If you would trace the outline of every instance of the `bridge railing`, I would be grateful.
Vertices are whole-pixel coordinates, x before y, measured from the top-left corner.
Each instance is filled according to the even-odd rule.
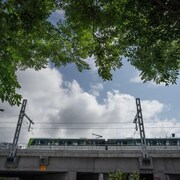
[[[19,149],[36,149],[53,150],[132,150],[141,151],[142,149],[142,147],[140,146],[111,146],[107,145],[101,146],[53,146],[53,145],[51,146],[47,145],[49,146],[44,145],[42,146],[36,145],[30,146],[28,147],[27,145],[23,144],[19,146]],[[180,150],[180,146],[147,146],[147,150],[149,151],[162,150]]]

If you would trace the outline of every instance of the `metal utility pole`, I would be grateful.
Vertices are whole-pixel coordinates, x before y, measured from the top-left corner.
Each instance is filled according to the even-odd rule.
[[[137,113],[133,122],[134,123],[136,124],[136,132],[138,129],[137,123],[139,126],[139,127],[141,142],[142,148],[143,158],[146,159],[148,158],[148,155],[146,141],[145,132],[143,120],[142,110],[141,107],[140,98],[136,98],[136,101]]]
[[[12,146],[10,149],[9,155],[8,157],[12,160],[10,161],[15,161],[13,160],[16,155],[17,148],[18,144],[19,137],[21,129],[24,116],[28,119],[30,123],[29,126],[28,131],[30,130],[31,126],[31,124],[35,124],[34,123],[25,113],[25,112],[27,101],[25,98],[22,103],[22,104],[18,120],[15,133]]]

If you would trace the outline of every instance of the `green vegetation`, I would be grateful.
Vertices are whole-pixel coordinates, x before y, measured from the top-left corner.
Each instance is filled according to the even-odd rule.
[[[0,177],[0,180],[7,180],[7,178],[5,177]]]
[[[136,172],[130,175],[130,174],[117,171],[118,172],[112,173],[109,174],[109,179],[107,180],[140,180],[140,178],[139,173],[136,173]]]
[[[39,70],[46,67],[50,61],[57,67],[71,63],[75,63],[79,70],[90,69],[85,59],[89,57],[93,56],[100,76],[105,80],[112,80],[112,70],[122,67],[122,58],[126,57],[131,64],[141,72],[141,77],[144,82],[152,80],[157,83],[173,84],[176,83],[179,74],[180,62],[179,22],[180,14],[180,2],[177,0],[146,0],[142,1],[138,0],[85,0],[81,1],[73,0],[28,0],[24,1],[20,0],[0,0],[0,33],[1,37],[0,42],[0,98],[2,102],[7,101],[11,105],[20,104],[21,96],[16,91],[20,86],[17,80],[16,73],[17,70],[24,70],[27,68],[32,68]],[[57,12],[57,10],[65,12],[65,24],[61,20],[55,25],[51,24],[48,19],[53,12]]]

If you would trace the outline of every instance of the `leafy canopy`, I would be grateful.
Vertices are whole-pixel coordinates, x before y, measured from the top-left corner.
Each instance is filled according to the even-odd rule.
[[[24,70],[27,68],[33,68],[36,70],[46,67],[49,62],[53,63],[57,67],[71,63],[75,63],[80,71],[84,69],[90,69],[85,59],[93,55],[100,76],[105,80],[112,80],[112,70],[122,67],[122,58],[126,57],[130,63],[138,69],[141,73],[141,77],[145,82],[152,80],[158,83],[175,84],[178,77],[180,65],[180,54],[179,49],[180,45],[179,38],[179,26],[180,4],[178,0],[146,0],[142,1],[138,0],[85,0],[81,1],[73,0],[11,0],[0,0],[0,33],[1,37],[0,42],[0,100],[7,101],[12,105],[20,103],[21,96],[16,92],[20,85],[17,80],[16,73],[17,70]],[[65,13],[64,24],[61,19],[54,25],[49,21],[49,17],[58,10]]]

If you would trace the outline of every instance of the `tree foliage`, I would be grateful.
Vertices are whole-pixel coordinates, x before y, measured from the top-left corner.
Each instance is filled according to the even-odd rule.
[[[65,10],[67,25],[65,28],[70,29],[73,33],[71,35],[72,42],[74,37],[81,38],[81,34],[85,34],[87,31],[92,33],[91,38],[93,41],[93,47],[91,40],[90,42],[89,55],[94,55],[96,64],[99,68],[98,70],[100,75],[105,79],[111,79],[112,77],[111,70],[122,66],[121,59],[124,57],[128,58],[131,64],[141,71],[142,79],[146,81],[152,80],[158,83],[165,82],[166,84],[175,83],[179,72],[179,66],[180,62],[179,53],[179,9],[180,5],[179,1],[174,0],[170,1],[150,0],[141,1],[137,0],[123,0],[119,1],[113,0],[109,1],[91,0],[87,0],[78,2],[74,0],[68,0],[61,4]],[[84,47],[81,43],[80,46]]]
[[[81,1],[71,0],[9,0],[0,0],[0,33],[1,37],[0,42],[0,100],[7,101],[12,105],[19,104],[21,97],[16,91],[20,86],[17,80],[16,73],[17,70],[24,70],[27,68],[33,68],[37,70],[45,68],[50,61],[57,67],[71,63],[75,63],[80,71],[89,67],[85,59],[93,55],[100,76],[105,80],[112,80],[112,70],[122,67],[122,58],[126,57],[131,64],[141,71],[141,77],[145,82],[152,80],[158,83],[175,84],[178,77],[180,65],[179,38],[180,2],[177,0],[147,0],[143,1],[137,0],[85,0]],[[57,12],[57,10],[65,12],[64,24],[61,18],[54,26],[48,19],[52,13]]]

